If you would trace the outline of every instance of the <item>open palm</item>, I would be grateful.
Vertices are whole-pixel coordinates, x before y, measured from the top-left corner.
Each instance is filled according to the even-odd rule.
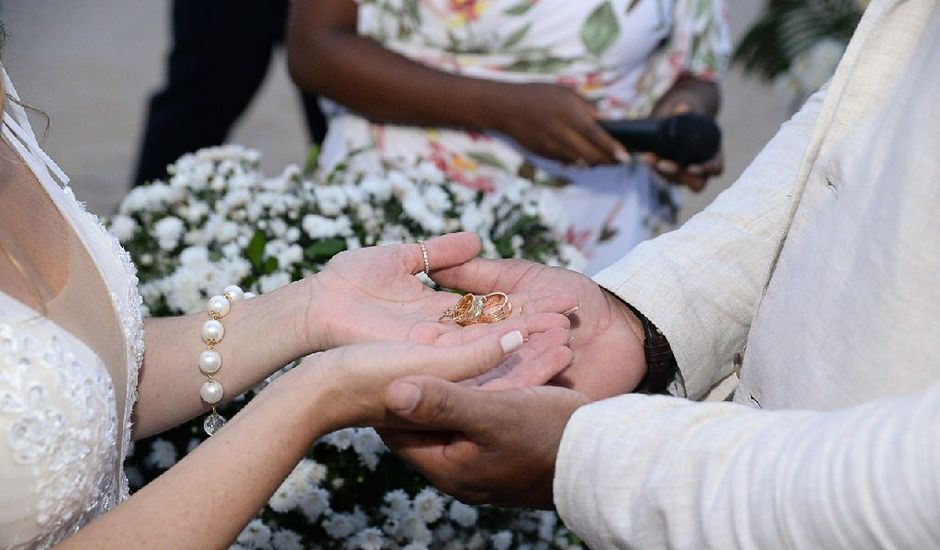
[[[574,353],[573,362],[554,379],[555,383],[577,390],[593,399],[599,399],[631,391],[636,387],[645,372],[641,327],[636,319],[624,304],[601,288],[588,277],[565,269],[550,267],[522,260],[475,260],[439,270],[434,273],[435,280],[442,285],[477,292],[486,292],[495,289],[514,294],[537,295],[543,292],[560,291],[578,299],[578,311],[571,315],[571,339],[568,346]],[[494,389],[503,389],[520,385],[511,379],[493,380],[488,386]]]
[[[514,356],[514,361],[529,363],[529,371],[543,377],[564,367],[568,359],[555,351],[567,341],[569,321],[563,313],[577,304],[577,297],[552,289],[506,290],[514,307],[513,315],[496,325],[480,324],[462,327],[452,322],[440,322],[441,314],[456,303],[460,295],[445,291],[436,291],[423,284],[416,275],[425,269],[422,252],[419,244],[402,244],[360,249],[342,253],[333,258],[322,271],[310,280],[310,304],[307,326],[319,328],[311,335],[311,349],[327,349],[367,341],[410,341],[416,343],[449,346],[470,342],[497,330],[501,332],[517,328],[530,335],[528,343]],[[440,269],[452,268],[475,258],[481,250],[480,238],[471,233],[457,233],[430,240],[426,243],[432,279]]]

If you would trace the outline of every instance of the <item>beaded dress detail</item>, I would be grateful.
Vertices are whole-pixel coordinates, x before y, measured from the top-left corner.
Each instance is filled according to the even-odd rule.
[[[143,331],[136,273],[130,258],[94,215],[75,199],[65,175],[40,148],[5,70],[6,95],[3,117],[2,136],[29,169],[64,218],[90,260],[91,271],[102,283],[111,301],[103,308],[107,316],[95,321],[109,324],[120,345],[110,346],[107,361],[75,333],[0,290],[0,507],[0,548],[46,548],[62,540],[127,497],[127,483],[121,466],[129,448],[132,409],[137,399],[138,372],[143,358]],[[81,320],[85,312],[78,311],[75,316]]]

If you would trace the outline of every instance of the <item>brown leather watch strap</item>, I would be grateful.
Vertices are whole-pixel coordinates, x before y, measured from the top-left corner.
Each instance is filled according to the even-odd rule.
[[[634,392],[652,394],[665,393],[669,385],[675,378],[678,371],[677,363],[669,342],[660,330],[640,312],[629,304],[625,304],[634,313],[641,322],[644,330],[644,353],[647,365],[647,372]]]

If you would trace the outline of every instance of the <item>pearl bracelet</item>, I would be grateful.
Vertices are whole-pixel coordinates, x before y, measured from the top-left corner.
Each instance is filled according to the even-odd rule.
[[[225,329],[220,319],[228,314],[234,301],[251,298],[254,294],[243,292],[241,288],[235,285],[230,285],[223,290],[223,294],[211,297],[208,302],[208,312],[210,319],[202,325],[202,338],[208,348],[200,354],[198,363],[200,371],[207,379],[200,388],[200,398],[211,408],[211,412],[204,421],[203,426],[206,433],[211,436],[226,423],[226,419],[217,412],[217,404],[222,400],[224,393],[222,384],[213,377],[220,370],[222,363],[221,355],[213,348],[221,342],[225,334]]]

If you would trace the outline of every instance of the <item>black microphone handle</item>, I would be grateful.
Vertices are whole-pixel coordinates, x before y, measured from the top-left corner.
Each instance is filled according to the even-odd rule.
[[[650,152],[659,153],[663,146],[661,139],[661,127],[664,119],[624,119],[620,120],[599,120],[600,126],[631,152]]]

